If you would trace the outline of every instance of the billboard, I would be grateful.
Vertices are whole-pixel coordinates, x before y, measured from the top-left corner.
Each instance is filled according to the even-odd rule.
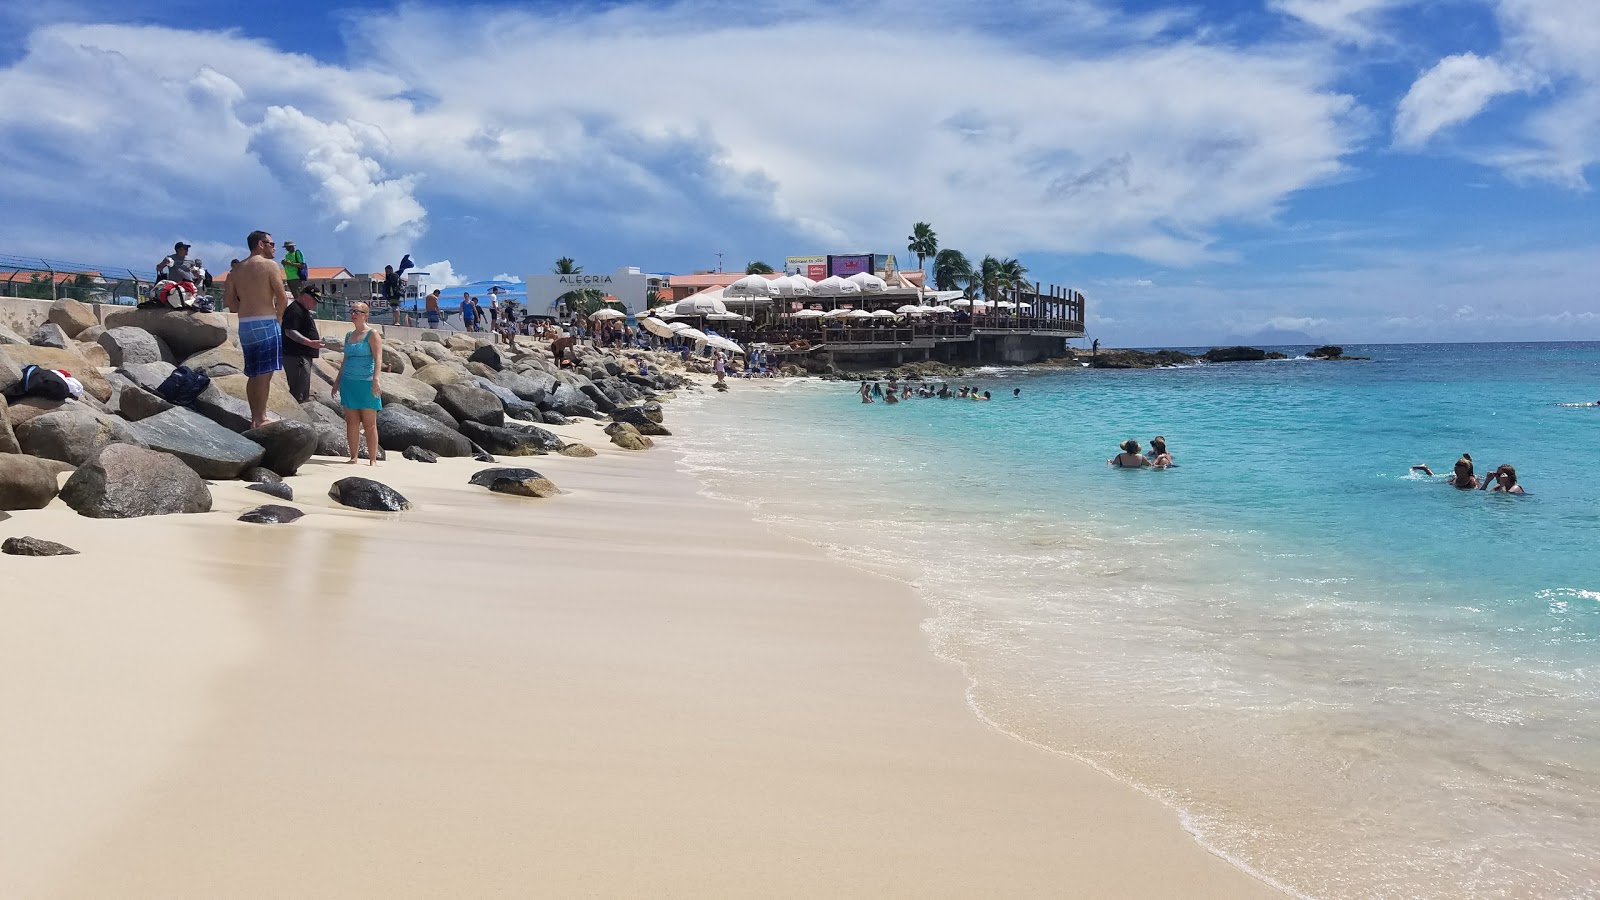
[[[886,278],[898,272],[896,257],[891,254],[872,254],[872,273]]]
[[[649,276],[634,268],[624,267],[610,274],[539,274],[526,276],[528,312],[538,315],[548,315],[558,297],[576,290],[594,290],[604,295],[612,295],[622,302],[630,313],[641,312],[647,308],[646,298]]]
[[[814,256],[795,256],[787,257],[785,265],[786,274],[798,274],[806,277],[814,281],[819,281],[827,277],[827,257],[819,255]]]
[[[872,255],[831,255],[827,257],[828,275],[833,276],[847,277],[860,273],[872,274]]]

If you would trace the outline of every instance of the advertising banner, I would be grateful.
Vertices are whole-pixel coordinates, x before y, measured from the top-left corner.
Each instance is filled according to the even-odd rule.
[[[798,274],[815,281],[821,280],[826,277],[826,257],[819,255],[814,256],[795,256],[787,257],[785,267],[786,274]]]
[[[828,259],[828,275],[833,276],[847,277],[860,273],[872,273],[872,255],[830,255]]]

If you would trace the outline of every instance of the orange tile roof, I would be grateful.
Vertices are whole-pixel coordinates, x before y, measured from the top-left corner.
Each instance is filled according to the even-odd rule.
[[[51,272],[40,270],[0,270],[0,283],[31,283],[37,275],[38,280],[47,283],[52,281],[57,285],[73,281],[81,274],[93,278],[103,278],[103,274],[97,271],[73,272]]]

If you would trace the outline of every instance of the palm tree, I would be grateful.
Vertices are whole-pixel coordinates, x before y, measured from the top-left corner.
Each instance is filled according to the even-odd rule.
[[[557,302],[565,302],[569,310],[581,316],[587,316],[601,308],[610,305],[605,301],[603,292],[595,289],[577,289],[561,295],[557,298]],[[583,267],[569,257],[560,257],[551,271],[556,274],[565,275],[578,275],[583,273]]]
[[[911,234],[908,238],[908,251],[916,255],[919,263],[919,270],[923,270],[926,258],[935,258],[939,252],[937,236],[928,223],[919,222],[914,224]]]
[[[977,280],[981,288],[981,292],[986,301],[992,305],[1000,299],[1002,290],[1005,286],[1002,261],[990,255],[986,255],[976,270]]]
[[[1020,291],[1030,288],[1031,284],[1027,278],[1028,269],[1015,258],[1009,258],[1002,261],[1000,265],[1000,273],[1003,290]]]
[[[762,274],[773,274],[775,271],[773,267],[763,261],[756,260],[751,262],[745,267],[745,275]]]
[[[934,258],[933,269],[933,279],[935,288],[942,291],[957,290],[969,287],[973,274],[972,265],[960,251],[952,249],[939,250]]]

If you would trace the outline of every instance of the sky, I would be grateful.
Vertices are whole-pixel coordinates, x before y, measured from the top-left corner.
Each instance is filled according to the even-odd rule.
[[[37,0],[0,6],[0,251],[149,269],[181,237],[214,267],[244,253],[244,234],[257,227],[296,241],[311,263],[371,272],[407,253],[438,274],[465,280],[544,272],[562,255],[597,273],[625,266],[675,274],[808,254],[880,252],[916,265],[905,246],[913,222],[931,222],[943,247],[1022,260],[1034,279],[1079,289],[1089,298],[1089,333],[1109,345],[1194,345],[1296,333],[1324,342],[1600,339],[1600,0],[1028,0],[978,3],[973,0],[402,3]]]

